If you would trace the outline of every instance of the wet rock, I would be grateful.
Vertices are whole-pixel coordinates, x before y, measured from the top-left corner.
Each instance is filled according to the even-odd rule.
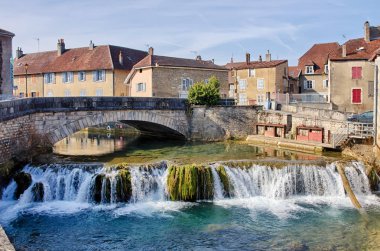
[[[29,188],[29,187],[32,183],[32,178],[30,174],[28,173],[22,172],[18,172],[14,177],[14,181],[16,182],[17,186],[14,196],[17,199],[19,199],[20,195],[24,193],[25,190]]]
[[[110,178],[107,177],[103,179],[103,182],[105,182],[103,189],[104,189],[104,195],[103,193],[102,203],[110,203],[111,201],[111,183]],[[103,187],[103,184],[102,185]]]
[[[103,174],[97,174],[95,178],[92,189],[92,198],[94,202],[99,203],[101,202],[102,194],[102,188],[103,178],[106,176]]]
[[[220,166],[216,168],[216,170],[222,183],[224,192],[223,193],[224,197],[231,197],[233,193],[233,187],[229,180],[228,176],[225,170],[224,166]]]
[[[117,202],[128,202],[130,199],[132,195],[131,175],[130,174],[129,170],[125,169],[126,170],[120,170],[118,175],[116,177],[116,193],[117,199],[116,197]]]
[[[43,183],[39,182],[38,182],[34,184],[32,188],[33,200],[35,202],[42,202],[44,198],[44,187]]]

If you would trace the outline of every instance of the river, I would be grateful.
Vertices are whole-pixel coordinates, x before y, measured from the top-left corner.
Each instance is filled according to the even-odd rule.
[[[14,180],[4,189],[0,207],[0,221],[16,248],[22,250],[205,250],[377,250],[380,246],[380,198],[372,193],[362,164],[354,161],[347,161],[345,172],[356,195],[365,209],[362,213],[354,208],[345,193],[334,161],[341,159],[338,153],[327,153],[319,155],[292,152],[268,147],[254,146],[238,142],[208,143],[191,143],[140,136],[104,134],[82,131],[55,145],[54,153],[41,158],[47,163],[35,162],[24,167],[23,172],[31,176],[31,184],[21,195],[19,199],[14,198],[17,186]],[[172,201],[173,189],[168,184],[178,176],[173,175],[173,166],[179,170],[182,164],[199,164],[195,198],[187,201]],[[127,170],[131,187],[123,189],[122,173]],[[114,166],[126,162],[128,166]]]

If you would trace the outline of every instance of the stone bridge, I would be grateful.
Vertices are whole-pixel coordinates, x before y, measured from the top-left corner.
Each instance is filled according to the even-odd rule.
[[[18,155],[23,154],[41,145],[50,146],[70,135],[82,129],[110,122],[122,122],[142,131],[165,137],[173,137],[188,140],[217,141],[232,138],[243,138],[252,133],[258,118],[257,111],[254,107],[215,107],[211,108],[201,107],[189,107],[185,99],[165,98],[108,97],[85,97],[53,98],[46,97],[42,98],[19,99],[0,102],[0,163]]]

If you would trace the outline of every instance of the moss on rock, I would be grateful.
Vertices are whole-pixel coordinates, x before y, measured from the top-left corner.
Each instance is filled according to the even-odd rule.
[[[194,201],[199,200],[212,199],[214,194],[213,187],[213,182],[211,169],[209,167],[193,165],[186,165],[182,166],[170,166],[168,171],[168,175],[167,184],[169,196],[171,200]]]
[[[223,192],[224,197],[231,197],[233,192],[233,187],[229,180],[229,178],[227,174],[224,166],[218,166],[216,169],[217,172],[221,181],[222,185],[223,185],[224,193]]]
[[[17,200],[19,198],[21,194],[23,194],[25,190],[29,188],[29,187],[32,183],[32,178],[30,174],[28,173],[22,172],[18,172],[14,177],[14,181],[15,181],[17,185],[17,189],[15,191],[14,196]]]
[[[132,195],[132,188],[131,179],[131,175],[128,169],[123,169],[125,170],[120,170],[118,175],[116,177],[116,197],[117,195],[116,201],[119,202],[128,202],[130,199]]]
[[[102,196],[102,188],[103,178],[106,176],[103,174],[97,174],[94,181],[92,189],[92,198],[94,202],[99,203],[101,202]]]

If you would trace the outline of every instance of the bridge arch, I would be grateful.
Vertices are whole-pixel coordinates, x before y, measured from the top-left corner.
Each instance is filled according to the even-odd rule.
[[[166,111],[161,113],[156,111],[142,110],[118,110],[116,111],[103,111],[83,112],[77,115],[72,116],[68,115],[64,122],[57,126],[51,127],[47,124],[45,131],[47,138],[52,145],[76,132],[86,128],[112,122],[121,122],[131,126],[143,132],[147,132],[161,136],[167,136],[167,137],[187,139],[189,138],[189,127],[187,121],[185,111],[170,112]]]

